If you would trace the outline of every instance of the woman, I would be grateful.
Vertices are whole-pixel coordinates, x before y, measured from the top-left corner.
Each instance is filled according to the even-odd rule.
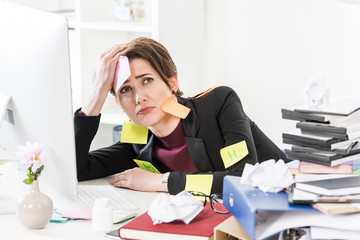
[[[75,126],[78,180],[86,180],[118,174],[109,181],[116,187],[123,187],[143,191],[167,191],[171,194],[175,194],[185,189],[186,174],[213,174],[212,192],[222,193],[223,177],[227,175],[241,176],[245,163],[253,164],[270,159],[285,159],[285,155],[249,118],[244,112],[240,101],[236,93],[228,87],[218,87],[200,97],[182,98],[182,93],[179,89],[176,67],[165,47],[150,38],[138,38],[126,45],[117,45],[102,54],[94,88],[89,100],[82,109],[77,111],[75,115]],[[148,140],[146,144],[119,143],[89,153],[90,144],[96,133],[100,119],[100,113],[109,90],[115,94],[117,101],[130,120],[137,125],[146,126],[149,130]],[[224,160],[219,153],[221,149],[245,141],[248,154],[242,159],[225,168]],[[113,89],[115,72],[120,56],[127,56],[129,63],[131,74],[117,91]],[[190,109],[186,118],[182,119],[161,109],[162,104],[171,96],[175,96],[174,100]],[[163,174],[153,173],[142,169],[137,166],[133,159],[149,162]]]

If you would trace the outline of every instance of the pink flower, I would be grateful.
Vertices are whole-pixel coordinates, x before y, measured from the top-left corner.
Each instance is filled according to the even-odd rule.
[[[40,167],[42,162],[42,161],[46,159],[46,155],[44,153],[40,144],[36,143],[33,144],[28,141],[25,145],[19,145],[18,150],[17,157],[22,160],[22,162],[26,165],[30,166],[34,164],[35,165]],[[35,167],[36,169],[39,167]]]
[[[30,176],[29,179],[24,180],[25,183],[30,184],[31,184],[33,180],[37,180],[38,177],[43,169],[43,160],[45,160],[46,156],[43,150],[41,145],[38,143],[32,143],[28,141],[25,145],[22,145],[18,146],[17,158],[18,158],[28,167],[28,171]],[[42,168],[39,170],[37,169]]]

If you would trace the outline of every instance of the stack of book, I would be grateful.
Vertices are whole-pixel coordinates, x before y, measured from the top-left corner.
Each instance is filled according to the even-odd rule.
[[[319,165],[332,167],[337,165],[337,168],[351,169],[353,161],[360,159],[360,100],[354,101],[338,101],[338,106],[334,105],[330,107],[316,110],[307,108],[306,106],[302,106],[289,109],[282,108],[282,118],[285,119],[296,121],[296,132],[290,133],[283,133],[283,143],[291,145],[290,149],[285,149],[285,153],[289,159],[304,161],[308,163],[314,163]],[[299,166],[305,165],[304,168],[309,167],[315,167],[308,164],[301,164]]]

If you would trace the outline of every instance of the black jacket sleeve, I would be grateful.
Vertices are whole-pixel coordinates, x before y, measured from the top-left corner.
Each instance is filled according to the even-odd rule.
[[[74,120],[77,167],[77,175],[79,181],[94,179],[108,176],[136,166],[136,165],[133,161],[135,155],[131,144],[121,143],[120,142],[108,147],[89,152],[91,143],[97,131],[101,116],[79,116],[75,115]]]

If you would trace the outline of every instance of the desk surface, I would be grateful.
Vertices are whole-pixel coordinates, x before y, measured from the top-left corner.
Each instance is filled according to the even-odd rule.
[[[28,229],[20,223],[16,214],[5,214],[0,216],[0,239],[14,240],[21,239],[34,240],[32,239],[41,240],[64,239],[68,240],[83,239],[95,240],[104,239],[105,231],[99,232],[93,231],[91,220],[71,220],[65,223],[56,223],[50,222],[45,228],[38,230],[32,230]],[[140,214],[146,211],[151,203],[159,193],[141,192],[125,189],[121,189],[122,193],[139,208],[139,214]],[[55,191],[46,187],[42,184],[40,178],[40,190],[47,195],[53,200],[54,208],[63,209],[73,206],[83,206],[84,204],[80,200],[72,201],[60,195]],[[82,182],[79,184],[109,184],[107,179],[99,179],[95,180]],[[118,224],[114,224],[112,229],[117,229],[126,222]]]

